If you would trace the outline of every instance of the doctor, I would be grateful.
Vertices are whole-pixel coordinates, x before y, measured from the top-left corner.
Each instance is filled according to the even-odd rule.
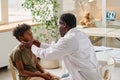
[[[101,80],[99,76],[99,74],[97,68],[98,64],[95,53],[94,49],[90,41],[87,36],[76,28],[76,18],[73,14],[69,13],[64,13],[66,14],[61,15],[59,22],[59,30],[61,37],[56,44],[51,45],[40,43],[40,47],[38,47],[34,45],[32,45],[32,49],[33,53],[34,53],[41,58],[48,59],[48,60],[55,59],[63,59],[63,60],[70,75],[69,77],[65,78],[62,79],[65,80]]]

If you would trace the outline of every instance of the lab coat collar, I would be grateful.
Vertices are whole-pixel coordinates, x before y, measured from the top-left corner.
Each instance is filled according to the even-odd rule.
[[[76,26],[75,28],[70,29],[66,34],[67,35],[73,32],[76,32],[77,30]]]

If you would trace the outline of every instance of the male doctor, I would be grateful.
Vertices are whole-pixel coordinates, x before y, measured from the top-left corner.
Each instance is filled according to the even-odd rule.
[[[48,60],[55,59],[63,59],[63,60],[65,64],[69,74],[70,74],[70,76],[66,78],[63,78],[63,80],[101,80],[100,76],[99,78],[98,68],[97,70],[98,64],[95,53],[94,49],[90,41],[87,36],[76,28],[76,18],[73,14],[69,13],[64,13],[66,14],[61,15],[59,22],[59,30],[61,37],[56,44],[51,45],[40,43],[40,47],[38,47],[34,45],[32,45],[32,49],[33,53],[34,53],[41,58],[48,59]]]

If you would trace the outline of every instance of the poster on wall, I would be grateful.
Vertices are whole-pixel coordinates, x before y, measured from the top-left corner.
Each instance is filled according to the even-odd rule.
[[[113,11],[107,11],[106,14],[106,20],[114,21],[116,16],[115,12]]]

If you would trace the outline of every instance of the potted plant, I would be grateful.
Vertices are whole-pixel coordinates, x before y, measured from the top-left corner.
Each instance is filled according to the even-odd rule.
[[[59,32],[58,34],[57,19],[58,21],[57,11],[59,7],[59,5],[57,1],[58,0],[25,0],[25,1],[22,5],[24,9],[25,7],[25,10],[30,10],[32,15],[32,18],[34,22],[37,22],[41,25],[34,27],[32,27],[32,31],[33,31],[35,37],[42,42],[49,43],[52,41],[55,41],[55,43],[58,39]],[[55,68],[59,67],[59,61],[57,60],[51,60],[53,61],[49,60],[50,61],[46,60],[41,60],[41,65],[45,68]]]

